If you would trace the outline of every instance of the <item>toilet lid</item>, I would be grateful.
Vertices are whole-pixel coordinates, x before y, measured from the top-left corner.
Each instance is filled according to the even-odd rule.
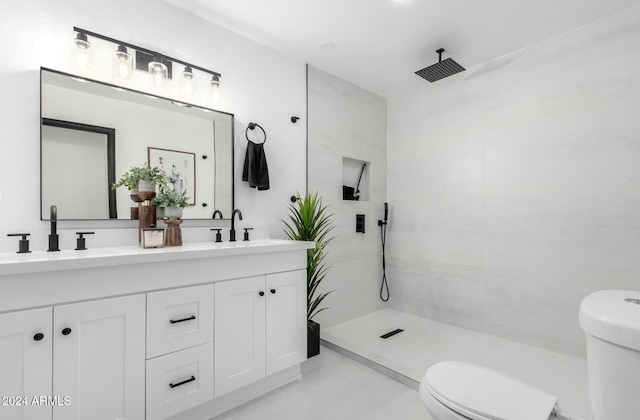
[[[485,367],[462,362],[441,362],[433,365],[428,369],[422,382],[430,393],[440,402],[451,409],[474,420],[548,420],[557,402],[557,398],[521,381]]]

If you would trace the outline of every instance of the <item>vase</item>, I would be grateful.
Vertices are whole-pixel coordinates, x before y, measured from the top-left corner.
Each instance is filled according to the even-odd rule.
[[[145,201],[147,200],[151,200],[155,197],[156,193],[156,185],[152,183],[146,181],[140,180],[138,186],[138,195],[141,199]]]
[[[164,210],[164,218],[173,219],[181,219],[183,214],[183,208],[169,207],[165,207]]]
[[[313,321],[309,321],[307,328],[307,358],[314,357],[320,353],[320,324]]]

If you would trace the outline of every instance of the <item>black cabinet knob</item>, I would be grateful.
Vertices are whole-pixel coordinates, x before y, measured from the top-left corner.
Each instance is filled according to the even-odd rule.
[[[263,291],[259,291],[259,296],[264,296],[265,294],[265,292]]]
[[[275,294],[276,293],[276,289],[272,289],[269,291],[273,294]]]
[[[67,327],[62,330],[62,335],[69,335],[72,331],[72,329]]]
[[[42,333],[38,333],[34,335],[33,339],[36,341],[40,341],[44,338],[44,334]]]

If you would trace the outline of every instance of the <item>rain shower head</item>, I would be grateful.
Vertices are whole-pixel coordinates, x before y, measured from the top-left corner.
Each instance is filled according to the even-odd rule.
[[[452,59],[448,58],[443,61],[442,58],[442,54],[445,50],[441,48],[435,51],[439,54],[439,62],[415,72],[419,76],[427,80],[432,83],[465,70],[465,69]]]

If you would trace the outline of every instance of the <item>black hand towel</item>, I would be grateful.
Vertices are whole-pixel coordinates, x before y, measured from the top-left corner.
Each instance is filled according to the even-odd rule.
[[[242,180],[249,182],[249,186],[261,190],[268,190],[270,187],[268,170],[265,152],[263,143],[258,144],[248,141],[248,143],[245,158]]]

